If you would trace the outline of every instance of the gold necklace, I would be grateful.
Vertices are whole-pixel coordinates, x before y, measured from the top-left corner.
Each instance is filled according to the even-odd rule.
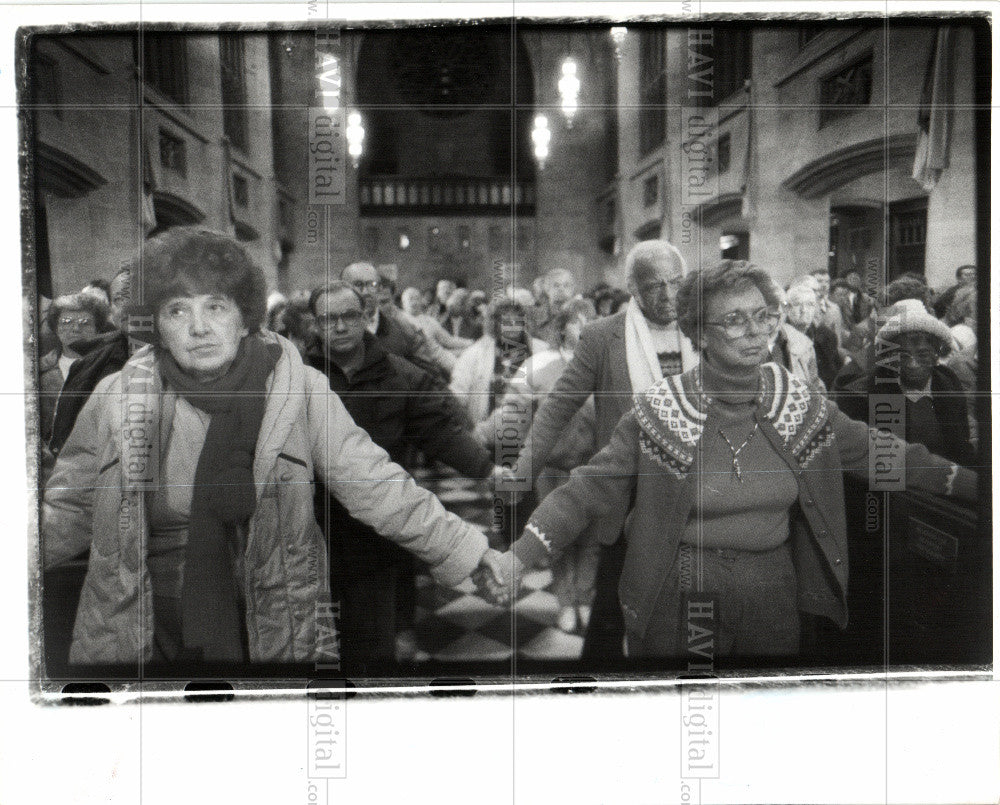
[[[757,431],[759,423],[755,421],[753,430],[744,442],[736,449],[720,427],[718,433],[724,439],[732,454],[733,472],[736,476],[738,481],[742,483],[742,471],[738,456],[749,444]]]

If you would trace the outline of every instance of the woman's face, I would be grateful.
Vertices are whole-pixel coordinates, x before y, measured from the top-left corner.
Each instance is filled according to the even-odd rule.
[[[830,294],[833,301],[841,307],[847,307],[851,304],[850,290],[842,286],[838,286]]]
[[[64,351],[71,343],[96,336],[96,323],[94,315],[87,310],[68,308],[61,311],[57,321],[57,335]]]
[[[249,332],[244,324],[241,311],[231,297],[214,294],[204,294],[195,296],[180,296],[170,299],[161,306],[158,313],[158,327],[162,346],[170,352],[182,370],[201,381],[213,380],[225,374],[235,357],[241,341]]]
[[[716,293],[707,301],[702,340],[702,347],[710,362],[723,369],[737,370],[758,366],[768,354],[768,339],[774,328],[766,323],[757,323],[756,319],[764,318],[770,313],[778,314],[776,309],[769,307],[760,290],[752,285],[744,289]],[[734,336],[733,332],[743,332]]]
[[[803,288],[796,288],[788,294],[787,319],[792,325],[802,330],[806,330],[815,318],[818,308],[815,294],[811,289]]]
[[[923,332],[907,332],[901,334],[898,339],[900,350],[899,355],[900,359],[899,368],[901,385],[908,389],[923,389],[931,377],[932,370],[937,363],[940,355],[940,345],[937,339]]]

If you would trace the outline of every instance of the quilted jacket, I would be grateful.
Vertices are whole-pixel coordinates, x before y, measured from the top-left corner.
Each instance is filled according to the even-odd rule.
[[[439,581],[452,586],[469,576],[487,547],[485,535],[446,511],[356,425],[321,373],[304,365],[294,345],[276,334],[259,336],[281,345],[282,355],[267,382],[268,398],[254,460],[258,504],[244,536],[245,548],[234,569],[246,599],[246,624],[251,662],[318,662],[336,658],[336,642],[329,599],[326,547],[313,510],[314,472],[355,516],[426,561]],[[153,630],[152,589],[145,555],[149,530],[145,515],[145,491],[157,484],[160,422],[171,422],[175,397],[162,387],[153,349],[148,347],[136,353],[121,371],[103,380],[83,408],[45,490],[40,518],[46,567],[57,564],[90,547],[90,559],[74,629],[70,661],[82,664],[116,664],[151,659]]]

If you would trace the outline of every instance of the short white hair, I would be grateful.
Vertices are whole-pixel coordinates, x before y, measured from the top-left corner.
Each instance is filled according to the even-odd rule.
[[[506,292],[506,296],[526,308],[532,307],[535,303],[534,295],[526,288],[520,287],[509,287]]]
[[[818,295],[819,287],[819,281],[811,274],[807,274],[795,278],[789,285],[787,290],[791,292],[792,288],[799,286],[808,288]]]
[[[547,289],[557,277],[564,276],[570,277],[575,284],[576,280],[573,272],[566,268],[562,267],[557,267],[551,269],[544,274],[543,281],[545,286]]]
[[[814,299],[814,301],[818,301],[816,290],[809,284],[802,282],[795,282],[789,286],[785,296],[788,303],[792,303],[792,299],[802,296],[804,294],[810,294]]]
[[[625,260],[625,268],[626,276],[630,281],[634,280],[635,274],[640,266],[655,264],[665,260],[670,260],[680,267],[682,277],[688,273],[688,269],[685,259],[678,249],[667,240],[658,239],[639,242],[628,253]]]

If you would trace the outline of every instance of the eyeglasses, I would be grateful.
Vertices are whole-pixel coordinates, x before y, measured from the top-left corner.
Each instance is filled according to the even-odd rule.
[[[382,286],[382,282],[379,280],[365,281],[357,280],[352,283],[353,287],[360,292],[367,290],[379,290]]]
[[[724,316],[722,320],[715,322],[705,322],[705,324],[720,327],[727,338],[734,339],[747,335],[750,331],[750,324],[754,324],[754,329],[763,329],[768,332],[773,331],[777,326],[781,316],[778,312],[768,308],[763,308],[748,316],[742,311],[734,311]]]
[[[676,294],[681,284],[680,279],[673,279],[666,281],[662,280],[644,284],[639,287],[640,294],[644,296],[660,295],[667,288],[671,293]]]
[[[355,326],[361,322],[364,317],[364,313],[360,310],[356,309],[352,309],[340,314],[332,314],[320,315],[315,318],[318,326],[324,328],[328,328],[332,327],[339,322],[347,326]]]
[[[75,317],[65,316],[58,319],[59,326],[70,326],[85,327],[93,324],[94,323],[93,319],[86,317]]]
[[[939,350],[928,347],[913,349],[900,349],[900,358],[910,358],[921,364],[936,364],[940,356]]]

